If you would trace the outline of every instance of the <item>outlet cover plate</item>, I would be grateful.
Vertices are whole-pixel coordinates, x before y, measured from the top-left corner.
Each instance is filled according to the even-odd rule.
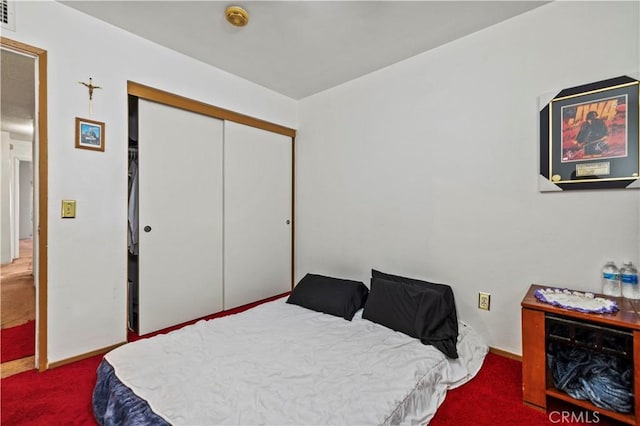
[[[489,293],[481,292],[479,293],[478,302],[478,308],[481,309],[489,311],[490,309],[490,299],[491,295]]]

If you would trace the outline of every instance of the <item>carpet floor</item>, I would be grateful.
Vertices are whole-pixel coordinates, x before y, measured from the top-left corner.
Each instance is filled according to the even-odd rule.
[[[20,241],[19,251],[20,257],[16,259],[11,263],[2,265],[0,269],[0,327],[3,329],[26,323],[27,321],[35,319],[35,290],[32,266],[33,252],[33,241],[30,239],[24,239]]]
[[[26,357],[31,356],[35,353],[35,321],[31,320],[21,325],[0,330],[0,359],[2,363]]]

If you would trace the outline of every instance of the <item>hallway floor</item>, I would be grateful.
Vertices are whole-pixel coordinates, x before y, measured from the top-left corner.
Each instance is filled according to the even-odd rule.
[[[35,289],[33,273],[33,239],[20,239],[19,258],[8,264],[0,266],[0,327],[4,329],[20,325],[35,319]],[[3,378],[16,373],[35,368],[34,356],[2,363],[1,368]]]
[[[20,240],[19,255],[20,257],[11,263],[6,265],[2,265],[0,276],[1,288],[0,325],[2,329],[16,326],[35,319],[35,290],[32,266],[33,250],[33,239],[24,239]]]

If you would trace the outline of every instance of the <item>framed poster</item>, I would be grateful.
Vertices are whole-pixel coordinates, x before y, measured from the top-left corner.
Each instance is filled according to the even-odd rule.
[[[640,187],[640,163],[638,126],[639,118],[639,81],[628,77],[624,76],[563,90],[554,96],[542,106],[540,113],[540,161],[541,191],[550,191],[583,189],[636,188]]]
[[[76,117],[75,122],[76,131],[75,138],[75,146],[76,148],[100,151],[105,151],[105,123]]]

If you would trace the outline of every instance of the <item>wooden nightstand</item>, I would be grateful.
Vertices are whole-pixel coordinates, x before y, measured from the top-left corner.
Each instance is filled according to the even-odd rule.
[[[616,300],[620,310],[613,314],[583,313],[558,307],[538,301],[534,295],[534,291],[554,286],[532,285],[521,302],[522,314],[522,337],[523,399],[524,403],[538,409],[546,410],[548,397],[553,397],[632,425],[640,424],[640,307],[640,301],[631,301],[627,299],[598,295]],[[566,336],[555,336],[549,333],[549,325],[558,323],[566,325],[566,330],[589,329],[595,332],[619,334],[623,342],[627,340],[626,349],[622,350],[620,356],[628,357],[633,360],[634,388],[634,407],[632,413],[625,414],[599,408],[589,401],[575,399],[564,392],[554,388],[551,373],[547,367],[547,351],[551,340],[566,340],[566,344],[587,347],[595,351],[603,350],[600,337],[588,343],[580,342],[574,337],[575,331],[568,331]]]

